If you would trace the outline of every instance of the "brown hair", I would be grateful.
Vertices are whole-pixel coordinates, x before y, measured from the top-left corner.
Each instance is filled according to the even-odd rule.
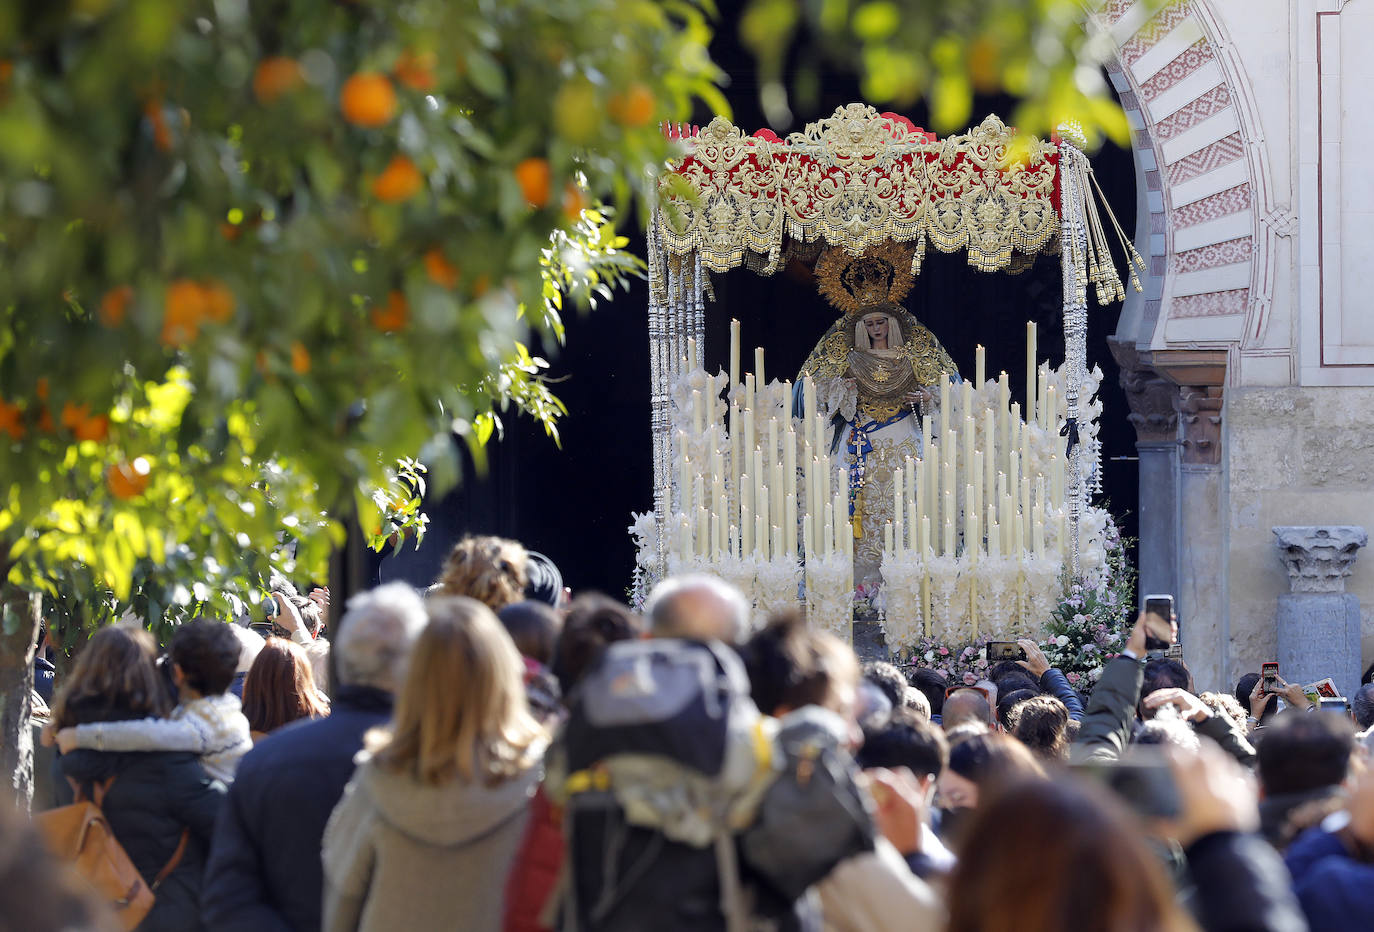
[[[430,620],[415,644],[405,682],[398,693],[393,720],[389,729],[369,735],[368,743],[381,767],[411,775],[421,783],[437,785],[451,781],[496,783],[515,776],[534,764],[547,736],[528,710],[523,682],[523,662],[511,639],[490,609],[472,598],[443,596],[427,601]]]
[[[291,641],[277,637],[268,637],[245,677],[242,695],[242,708],[252,731],[269,733],[297,719],[320,717],[329,714],[329,705],[318,692],[310,662],[303,648]]]
[[[1065,775],[1056,781],[1036,780],[1014,783],[981,804],[967,826],[964,843],[950,882],[948,932],[1052,932],[1072,928],[1119,932],[1194,931],[1196,927],[1176,903],[1175,893],[1155,855],[1141,839],[1141,826],[1101,789]]]
[[[526,571],[527,553],[524,547],[515,541],[491,536],[466,536],[456,545],[446,559],[437,583],[443,595],[471,597],[484,604],[494,612],[523,599],[528,579]]]
[[[860,678],[860,667],[852,649],[828,632],[812,627],[793,609],[774,614],[765,626],[746,643],[741,651],[751,683],[751,690],[760,711],[769,715],[810,705],[829,707],[843,685],[857,685]]]
[[[56,698],[52,708],[53,728],[59,729],[88,722],[165,716],[171,708],[169,689],[155,666],[156,642],[147,630],[109,625],[96,632],[82,650],[73,669]]]
[[[1024,700],[1014,705],[1008,715],[1007,728],[1009,733],[1042,759],[1061,762],[1066,760],[1068,755],[1068,742],[1066,736],[1069,719],[1069,714],[1064,704],[1056,697],[1043,695]]]

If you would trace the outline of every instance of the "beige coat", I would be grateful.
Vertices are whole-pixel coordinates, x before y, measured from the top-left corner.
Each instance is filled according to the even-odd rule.
[[[409,778],[380,769],[369,760],[360,765],[329,821],[323,840],[324,896],[324,932],[375,932],[440,930],[486,932],[502,927],[505,883],[528,819],[529,801],[542,775],[537,767],[495,788],[455,782],[439,787],[421,785]]]

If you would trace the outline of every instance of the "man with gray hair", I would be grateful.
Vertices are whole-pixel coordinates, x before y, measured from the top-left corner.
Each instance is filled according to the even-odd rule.
[[[1360,731],[1367,732],[1374,728],[1374,683],[1367,683],[1360,686],[1351,697],[1351,713]]]
[[[321,928],[322,874],[320,851],[325,826],[354,770],[354,759],[368,730],[386,724],[391,715],[393,695],[402,683],[407,656],[428,619],[420,596],[404,583],[390,583],[350,598],[332,647],[338,681],[331,712],[326,718],[296,721],[261,740],[239,765],[236,781],[220,810],[201,894],[202,916],[208,929],[250,932],[283,932]]]
[[[653,589],[644,607],[652,637],[721,641],[728,644],[742,643],[751,633],[749,602],[738,589],[720,578],[704,574],[690,574],[665,579]]]

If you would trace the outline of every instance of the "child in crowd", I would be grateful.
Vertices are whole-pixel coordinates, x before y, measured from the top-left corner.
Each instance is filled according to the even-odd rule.
[[[180,702],[167,719],[151,718],[92,723],[61,729],[56,737],[63,754],[79,747],[105,751],[189,751],[199,754],[207,774],[229,784],[240,759],[252,748],[248,721],[242,712],[239,699],[229,692],[240,659],[241,643],[228,623],[198,619],[179,628],[169,644],[168,659]]]

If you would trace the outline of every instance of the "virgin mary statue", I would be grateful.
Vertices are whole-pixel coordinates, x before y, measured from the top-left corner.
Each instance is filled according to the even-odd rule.
[[[878,582],[885,525],[893,519],[893,470],[919,454],[922,434],[921,415],[936,412],[936,387],[942,377],[959,377],[954,363],[934,335],[899,303],[913,285],[910,247],[891,242],[854,257],[837,248],[828,249],[816,264],[820,292],[843,314],[820,339],[802,367],[796,385],[808,376],[814,380],[818,407],[832,426],[830,449],[833,464],[847,476],[849,517],[855,538],[855,581],[870,588]],[[801,391],[796,391],[793,406],[798,405]]]

